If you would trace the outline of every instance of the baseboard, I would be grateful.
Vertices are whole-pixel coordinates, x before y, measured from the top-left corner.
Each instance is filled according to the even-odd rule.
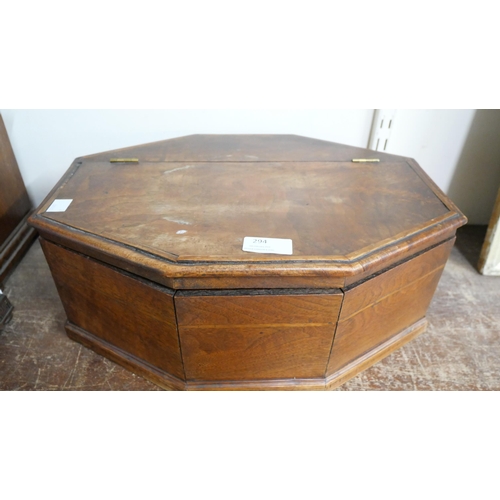
[[[30,211],[23,219],[14,230],[9,237],[0,248],[0,284],[6,281],[6,280],[27,251],[37,236],[36,230],[32,227],[28,226],[27,220],[31,213]]]

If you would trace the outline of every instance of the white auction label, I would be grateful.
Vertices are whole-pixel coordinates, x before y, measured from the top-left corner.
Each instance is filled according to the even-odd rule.
[[[272,238],[264,237],[244,237],[243,245],[242,249],[243,251],[259,253],[267,253],[289,255],[293,255],[292,243],[291,239]]]
[[[74,199],[55,199],[46,211],[47,212],[65,212],[73,200]]]

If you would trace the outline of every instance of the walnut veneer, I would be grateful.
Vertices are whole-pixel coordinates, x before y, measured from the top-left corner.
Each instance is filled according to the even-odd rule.
[[[160,385],[180,389],[332,389],[425,330],[425,314],[453,244],[456,229],[467,220],[412,159],[296,136],[198,136],[178,138],[77,159],[30,220],[42,236],[42,245],[68,317],[67,335]],[[293,239],[293,255],[249,253],[241,250],[244,236]],[[73,199],[65,212],[46,212],[54,199]],[[352,163],[353,158],[379,158],[379,163]],[[109,161],[114,158],[138,158],[138,163]]]

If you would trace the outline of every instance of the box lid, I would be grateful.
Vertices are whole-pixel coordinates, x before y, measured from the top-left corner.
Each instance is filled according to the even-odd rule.
[[[78,158],[31,219],[31,223],[48,239],[175,288],[255,287],[260,276],[263,286],[274,287],[300,286],[323,287],[330,282],[334,288],[367,276],[453,236],[455,230],[467,220],[412,159],[293,135],[194,135]],[[292,254],[256,253],[243,250],[244,237],[292,239]],[[71,204],[64,212],[46,211],[55,199],[71,199]],[[355,163],[352,159],[379,159],[377,163]],[[109,161],[134,158],[139,162]]]

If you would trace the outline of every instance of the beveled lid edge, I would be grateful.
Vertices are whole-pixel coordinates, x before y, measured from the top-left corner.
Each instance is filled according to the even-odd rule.
[[[258,261],[208,261],[184,261],[155,254],[60,223],[43,215],[57,191],[72,177],[83,161],[83,156],[75,159],[67,171],[28,220],[28,224],[37,229],[46,239],[80,252],[88,254],[111,264],[118,262],[127,270],[145,278],[158,277],[160,284],[183,278],[194,278],[198,280],[220,278],[277,277],[311,277],[311,288],[315,277],[344,278],[375,273],[453,236],[458,228],[467,223],[467,218],[439,188],[418,164],[415,160],[408,158],[407,163],[449,210],[445,215],[429,224],[395,240],[384,243],[369,251],[362,250],[347,256],[335,256],[329,259],[322,256],[315,256],[284,260],[271,256]]]

